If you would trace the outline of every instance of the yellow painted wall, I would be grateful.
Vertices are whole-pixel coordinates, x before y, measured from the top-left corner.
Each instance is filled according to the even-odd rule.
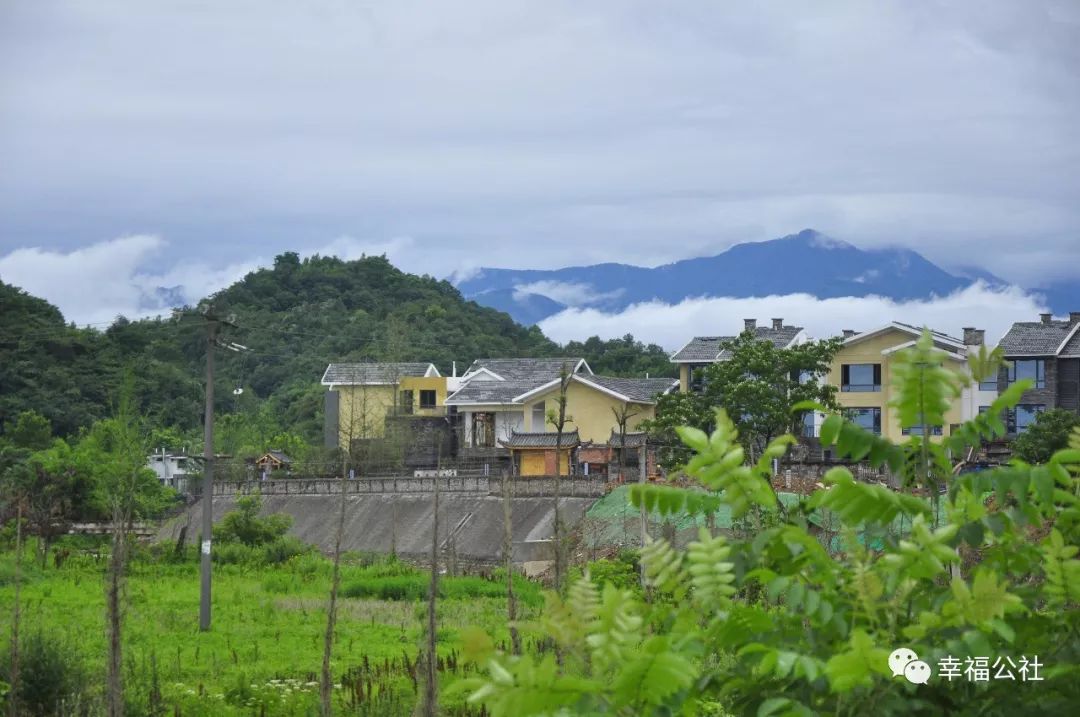
[[[892,386],[892,365],[895,354],[883,355],[882,351],[912,341],[913,337],[908,333],[896,330],[889,330],[879,335],[842,348],[834,358],[827,381],[838,388],[837,398],[841,406],[855,408],[881,408],[882,435],[894,441],[905,441],[908,437],[903,435],[897,413],[887,405],[893,397]],[[881,392],[839,392],[842,381],[842,364],[881,363]],[[943,433],[946,437],[950,432],[950,424],[961,423],[962,404],[959,396],[947,412]],[[963,373],[964,362],[946,360],[946,366]]]
[[[687,393],[689,390],[689,383],[690,367],[686,364],[680,364],[679,369],[679,378],[680,384],[679,389],[681,393]]]
[[[541,476],[554,475],[554,449],[521,449],[514,451],[518,454],[519,462],[519,476]],[[571,452],[567,450],[560,450],[561,462],[561,475],[570,475],[570,466]]]
[[[393,406],[396,399],[396,388],[392,386],[341,386],[336,389],[340,392],[339,407],[339,445],[343,447],[348,446],[350,438],[381,438],[385,432],[385,418]]]
[[[445,410],[445,402],[447,395],[447,383],[445,377],[402,377],[400,384],[400,390],[413,390],[413,414],[421,416],[442,415]],[[434,410],[420,409],[420,390],[436,390],[436,406]]]
[[[567,414],[574,420],[568,421],[564,430],[571,431],[576,428],[582,441],[591,441],[606,443],[610,438],[612,430],[617,430],[618,425],[612,408],[621,409],[626,403],[608,394],[575,381],[567,388]],[[533,398],[525,403],[524,429],[527,432],[554,432],[554,426],[545,421],[544,425],[535,425],[533,421],[533,406],[542,401],[545,403],[546,411],[557,410],[559,393],[557,388],[546,394]],[[630,404],[632,410],[637,412],[627,422],[627,431],[635,431],[641,422],[654,417],[654,406],[646,404]]]

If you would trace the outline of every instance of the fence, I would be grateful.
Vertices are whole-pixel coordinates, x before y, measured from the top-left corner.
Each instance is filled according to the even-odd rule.
[[[498,477],[465,476],[453,477],[422,477],[400,476],[383,478],[370,477],[348,480],[321,478],[290,478],[259,480],[219,481],[214,483],[214,495],[221,497],[253,494],[270,495],[340,495],[343,486],[347,495],[376,494],[416,494],[433,493],[437,483],[441,492],[480,495],[502,495],[502,479]],[[603,477],[565,476],[560,479],[560,497],[598,497],[607,493],[611,487]],[[549,497],[555,494],[555,477],[533,477],[529,478],[511,478],[511,495],[518,497]]]

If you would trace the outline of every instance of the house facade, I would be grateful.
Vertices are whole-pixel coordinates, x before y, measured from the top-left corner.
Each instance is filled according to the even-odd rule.
[[[446,415],[447,379],[441,375],[433,364],[420,362],[403,362],[399,363],[333,363],[328,366],[320,383],[327,388],[325,410],[325,446],[330,447],[347,446],[350,440],[381,438],[385,436],[388,419],[407,417],[440,417]]]
[[[447,399],[446,405],[459,413],[463,431],[462,445],[466,450],[492,448],[510,440],[513,434],[538,434],[555,433],[555,428],[547,417],[558,410],[560,391],[560,378],[564,368],[569,376],[566,392],[566,424],[563,431],[574,431],[582,442],[605,442],[622,416],[626,419],[627,430],[634,430],[644,420],[654,417],[656,397],[677,388],[677,380],[669,378],[620,378],[595,375],[583,358],[544,359],[484,359],[476,361],[460,379],[462,386]]]
[[[709,365],[730,358],[730,353],[723,347],[728,343],[735,340],[737,336],[696,336],[671,356],[671,361],[679,366],[679,388],[680,392],[700,391],[702,387],[703,369]],[[757,319],[744,319],[744,332],[751,332],[758,340],[770,341],[778,348],[786,348],[803,343],[810,339],[802,327],[784,325],[782,318],[772,318],[770,326],[757,326]]]
[[[901,351],[913,345],[923,332],[922,328],[899,322],[892,322],[873,330],[864,332],[845,331],[843,345],[834,358],[826,381],[838,389],[837,399],[849,419],[868,430],[898,442],[905,440],[908,436],[926,433],[934,440],[949,435],[953,426],[970,419],[997,397],[997,386],[994,382],[966,387],[945,414],[945,425],[901,427],[898,413],[889,405],[893,398],[893,369],[896,356]],[[969,375],[967,360],[968,350],[982,344],[984,334],[980,330],[968,328],[963,339],[940,332],[930,331],[935,346],[945,354],[945,366],[965,376]],[[806,435],[817,435],[821,417],[815,415],[813,429],[807,424]]]
[[[1051,314],[1042,314],[1039,321],[1014,323],[999,344],[1004,353],[1005,363],[998,378],[999,389],[1003,390],[1013,382],[1024,379],[1031,379],[1035,385],[1023,394],[1020,402],[1007,418],[1007,425],[1010,436],[1022,433],[1042,411],[1058,408],[1080,413],[1080,311],[1070,312],[1068,319],[1054,319]]]

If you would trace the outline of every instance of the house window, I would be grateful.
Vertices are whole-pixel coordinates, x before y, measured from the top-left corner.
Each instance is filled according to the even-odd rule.
[[[691,392],[700,393],[705,389],[705,365],[692,365],[688,367],[689,381],[688,381]]]
[[[436,406],[436,390],[420,390],[419,395],[421,409],[434,409]]]
[[[997,392],[998,388],[998,374],[996,373],[979,382],[978,389],[981,391]]]
[[[846,392],[877,392],[881,390],[881,364],[842,364],[842,372],[841,391]]]
[[[1038,414],[1045,410],[1045,406],[1040,404],[1020,404],[1008,412],[1008,422],[1007,429],[1009,433],[1018,435],[1024,432],[1037,418]]]
[[[902,429],[902,435],[914,435],[919,436],[924,435],[924,425],[918,425]],[[935,436],[939,436],[943,435],[943,430],[942,426],[933,426],[930,431],[930,435]]]
[[[1010,363],[1008,367],[1008,383],[1011,384],[1019,380],[1028,379],[1034,381],[1034,388],[1045,388],[1045,359],[1034,359],[1032,360],[1015,360]]]
[[[815,416],[816,414],[812,411],[808,411],[803,414],[802,425],[802,437],[813,437],[816,435]]]
[[[545,431],[546,418],[545,401],[540,401],[532,406],[532,428],[533,432],[541,432]]]
[[[902,435],[914,435],[919,436],[926,435],[926,427],[925,422],[919,424],[902,428]],[[929,435],[935,436],[939,436],[943,435],[943,427],[939,425],[930,427]]]
[[[413,390],[401,390],[399,396],[399,401],[400,411],[405,414],[412,414],[414,405],[414,394]]]
[[[873,433],[881,435],[881,409],[876,407],[869,407],[867,408],[853,408],[845,409],[844,414],[847,419],[862,428]]]

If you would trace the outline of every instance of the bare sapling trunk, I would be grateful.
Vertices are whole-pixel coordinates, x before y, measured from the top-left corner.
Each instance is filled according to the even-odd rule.
[[[502,549],[506,574],[507,588],[507,614],[511,643],[511,651],[513,655],[521,655],[521,644],[520,637],[517,627],[517,600],[514,593],[513,580],[513,539],[511,493],[511,482],[508,474],[505,470],[502,476],[503,484],[502,488],[504,527],[504,536]]]
[[[327,621],[325,633],[320,686],[320,704],[322,716],[327,717],[332,714],[333,677],[331,669],[331,660],[336,622],[336,604],[340,583],[340,557],[346,510],[346,495],[348,484],[348,461],[344,460],[342,468],[340,483],[340,494],[338,518],[336,527],[332,566],[332,578],[327,610]]]
[[[423,714],[427,717],[436,717],[438,710],[438,697],[436,635],[437,626],[436,613],[438,588],[439,530],[439,499],[440,495],[439,480],[435,480],[431,557],[430,579],[427,606],[427,614],[425,660],[425,692],[423,698]]]
[[[107,713],[109,717],[122,717],[124,710],[122,663],[122,592],[126,558],[126,531],[131,518],[121,506],[113,510],[112,541],[106,584],[106,598],[108,653],[106,690],[107,694]]]
[[[14,578],[14,590],[12,620],[10,686],[9,714],[13,717],[18,716],[19,672],[19,645],[20,611],[21,607],[20,600],[22,557],[23,550],[22,539],[22,497],[17,504]]]
[[[567,391],[571,376],[565,363],[560,371],[560,385],[559,396],[557,400],[558,410],[551,421],[556,429],[555,455],[554,505],[553,528],[554,556],[554,577],[555,589],[558,593],[562,590],[565,570],[564,541],[562,534],[563,530],[561,512],[561,493],[562,445],[563,431],[566,424],[571,419],[566,415]]]

